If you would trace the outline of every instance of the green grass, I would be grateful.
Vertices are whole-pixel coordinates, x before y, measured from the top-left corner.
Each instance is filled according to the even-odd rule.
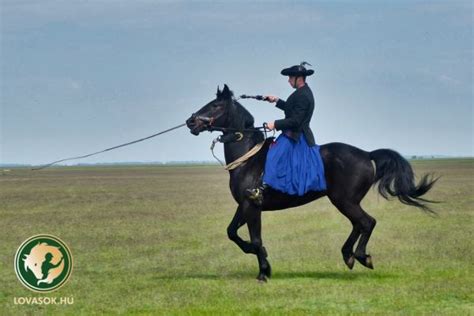
[[[440,216],[432,217],[396,201],[386,201],[371,190],[362,205],[378,222],[368,247],[374,261],[375,270],[371,271],[357,264],[351,272],[345,267],[340,254],[340,248],[350,232],[350,223],[324,198],[303,207],[263,215],[263,239],[275,275],[267,284],[258,284],[255,279],[258,271],[256,257],[244,253],[226,237],[226,228],[237,208],[228,191],[228,174],[217,166],[185,167],[102,167],[56,168],[33,172],[26,169],[14,169],[0,176],[0,314],[171,314],[440,314],[461,315],[474,314],[473,295],[473,261],[474,159],[455,160],[411,161],[417,173],[434,172],[443,176],[427,197],[445,202],[433,206]],[[37,294],[24,288],[15,277],[13,260],[16,249],[27,238],[40,232],[58,236],[70,246],[74,259],[72,277],[64,287],[50,294]],[[40,296],[74,297],[74,304],[69,306],[39,306],[13,305],[13,297]],[[249,237],[244,226],[239,232],[245,238]]]

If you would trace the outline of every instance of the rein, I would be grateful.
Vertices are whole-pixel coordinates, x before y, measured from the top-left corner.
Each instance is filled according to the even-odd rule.
[[[257,127],[246,129],[231,128],[221,127],[216,127],[211,125],[216,121],[216,117],[197,116],[193,114],[192,118],[193,117],[207,123],[205,126],[207,130],[211,132],[216,131],[225,132],[223,133],[232,132],[254,132],[252,133],[264,132],[266,136],[266,133],[271,130],[269,130],[265,121],[261,127]]]
[[[240,141],[245,137],[244,132],[251,133],[264,133],[264,140],[268,139],[267,134],[269,130],[266,122],[263,123],[261,127],[257,127],[246,129],[229,128],[219,127],[215,127],[211,124],[216,120],[214,117],[196,116],[193,114],[194,117],[204,122],[209,123],[205,125],[206,129],[210,132],[217,131],[225,133],[219,136],[212,141],[210,148],[212,154],[215,159],[219,162],[221,166],[225,166],[225,170],[230,170],[234,169],[256,153],[261,147],[263,143],[258,144],[254,147],[246,154],[235,161],[230,163],[226,165],[215,155],[214,150],[215,145],[219,142],[225,144],[225,143],[236,142]],[[276,133],[273,131],[273,135]]]
[[[119,145],[86,155],[68,158],[63,159],[59,160],[43,165],[39,167],[33,168],[30,170],[40,170],[61,162],[78,159],[86,158],[92,156],[109,151],[122,147],[123,147],[143,141],[163,134],[167,133],[171,131],[182,127],[186,125],[186,123],[184,123],[168,129],[157,133],[150,136],[144,137],[140,139],[132,141]]]
[[[267,131],[271,131],[267,128],[267,123],[263,123],[262,127],[247,129],[225,128],[211,126],[217,119],[213,117],[198,116],[194,114],[191,116],[206,123],[205,126],[208,131],[219,131],[225,133],[215,139],[214,139],[211,146],[211,150],[214,157],[221,165],[224,165],[220,159],[216,157],[213,150],[216,143],[218,142],[225,143],[237,141],[241,141],[244,137],[244,132],[256,133],[259,132],[264,132],[265,140],[267,137]],[[168,129],[146,137],[102,150],[90,154],[62,159],[30,169],[33,170],[40,170],[61,162],[72,160],[85,158],[133,144],[155,137],[179,128],[184,126],[187,124],[185,123]],[[242,95],[238,98],[235,101],[241,98],[253,98],[259,100],[265,100],[265,97],[261,96],[252,96]],[[234,134],[225,134],[230,132]]]

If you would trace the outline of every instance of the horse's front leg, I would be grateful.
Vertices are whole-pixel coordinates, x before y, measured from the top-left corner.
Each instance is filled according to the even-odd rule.
[[[252,253],[256,254],[254,246],[249,242],[244,240],[239,236],[237,232],[239,228],[245,224],[246,222],[243,217],[242,210],[241,206],[239,205],[233,218],[231,222],[227,228],[227,232],[229,239],[233,241],[241,248],[244,253]]]
[[[267,281],[267,277],[270,278],[271,276],[271,268],[270,264],[267,259],[267,254],[266,250],[263,246],[261,235],[261,210],[253,205],[249,202],[244,202],[242,211],[248,227],[251,240],[251,244],[253,247],[258,260],[259,268],[259,273],[257,277],[258,281]]]

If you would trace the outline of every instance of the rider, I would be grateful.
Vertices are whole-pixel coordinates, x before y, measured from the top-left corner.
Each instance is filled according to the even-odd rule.
[[[281,134],[270,148],[267,157],[263,179],[263,186],[253,189],[247,189],[246,196],[260,206],[263,201],[263,194],[267,186],[284,193],[301,196],[310,191],[325,191],[326,183],[324,175],[324,168],[321,157],[312,132],[309,126],[314,109],[314,96],[306,81],[306,77],[312,75],[314,71],[304,67],[309,63],[303,62],[302,63],[282,70],[281,74],[289,77],[288,81],[292,88],[297,89],[288,98],[286,102],[275,96],[266,96],[265,100],[271,103],[276,103],[276,107],[285,112],[285,118],[267,123],[269,129],[282,130]]]
[[[63,258],[56,264],[54,264],[51,262],[53,258],[53,256],[51,253],[47,253],[45,256],[45,260],[42,264],[41,268],[43,276],[43,279],[46,279],[50,270],[59,266],[63,260]]]

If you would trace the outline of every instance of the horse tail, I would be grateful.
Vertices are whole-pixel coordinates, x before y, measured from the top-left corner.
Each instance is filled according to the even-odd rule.
[[[378,191],[386,200],[390,195],[399,199],[404,204],[420,208],[424,211],[431,213],[436,213],[423,203],[437,203],[434,201],[428,200],[420,197],[430,190],[439,178],[435,178],[430,174],[425,174],[416,186],[413,170],[409,162],[398,153],[389,149],[381,149],[370,152],[370,159],[374,161],[376,166],[374,185],[378,184]]]

